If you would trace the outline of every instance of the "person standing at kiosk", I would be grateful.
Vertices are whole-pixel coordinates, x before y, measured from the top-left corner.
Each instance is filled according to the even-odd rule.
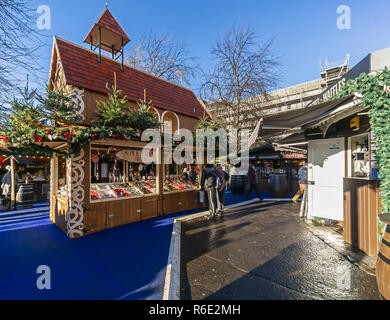
[[[248,191],[246,195],[246,199],[249,200],[251,192],[254,191],[259,199],[262,201],[264,200],[264,199],[258,191],[256,176],[256,173],[254,169],[252,164],[250,164],[249,167],[248,174],[247,172],[248,186]]]
[[[207,201],[209,209],[209,213],[206,217],[209,219],[215,219],[217,212],[218,208],[217,193],[221,183],[219,178],[217,174],[215,173],[213,164],[207,164],[205,172],[202,176],[201,191],[205,191],[207,195]]]
[[[299,189],[295,195],[292,199],[292,200],[295,204],[299,198],[304,192],[307,186],[307,165],[304,161],[299,164],[303,166],[298,170],[298,177]]]

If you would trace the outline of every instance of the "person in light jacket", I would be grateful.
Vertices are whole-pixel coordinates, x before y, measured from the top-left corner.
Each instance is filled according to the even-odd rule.
[[[298,173],[298,177],[299,189],[295,195],[292,199],[292,200],[295,204],[299,198],[304,192],[307,186],[307,165],[305,162],[301,162],[302,167],[299,169]]]
[[[11,193],[11,183],[12,185],[11,178],[11,166],[8,165],[6,168],[7,172],[3,177],[1,187],[2,191],[2,195],[6,197],[10,197]],[[15,172],[15,188],[18,183],[18,176]]]

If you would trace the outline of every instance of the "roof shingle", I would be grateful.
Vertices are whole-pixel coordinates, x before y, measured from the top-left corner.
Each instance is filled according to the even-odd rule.
[[[101,64],[99,64],[97,54],[89,50],[56,37],[54,41],[58,50],[58,54],[61,61],[67,84],[80,87],[97,92],[107,94],[106,84],[112,85],[114,81],[114,71],[116,75],[117,86],[126,96],[129,101],[138,101],[144,97],[144,89],[146,89],[147,99],[152,100],[152,104],[156,107],[163,109],[198,118],[202,117],[204,113],[203,108],[192,91],[183,87],[177,85],[125,65],[123,73],[121,70],[121,64],[115,60],[102,56]]]

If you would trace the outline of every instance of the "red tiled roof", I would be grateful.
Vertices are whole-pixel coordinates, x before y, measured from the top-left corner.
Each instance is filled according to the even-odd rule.
[[[84,40],[84,42],[88,42],[89,40],[89,36],[95,27],[96,26],[100,26],[121,36],[124,38],[124,42],[125,44],[130,41],[129,37],[127,35],[116,20],[108,9],[105,9],[105,10],[101,16],[90,31]]]
[[[203,108],[192,91],[125,65],[123,73],[121,70],[121,63],[107,57],[102,56],[101,64],[99,64],[97,54],[87,49],[56,37],[54,40],[58,49],[58,54],[61,61],[67,84],[76,86],[90,90],[107,94],[106,82],[111,87],[114,80],[114,71],[116,74],[117,88],[120,89],[129,101],[138,101],[144,97],[144,88],[146,90],[147,101],[152,100],[152,104],[156,107],[163,109],[198,118],[203,117],[204,113]]]

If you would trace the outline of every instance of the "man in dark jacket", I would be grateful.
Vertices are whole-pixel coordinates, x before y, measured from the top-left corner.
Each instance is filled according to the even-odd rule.
[[[214,166],[211,164],[206,164],[206,170],[204,171],[202,176],[201,191],[205,191],[207,195],[207,201],[209,208],[209,215],[205,216],[211,219],[215,219],[217,212],[218,208],[217,195],[217,188],[219,187],[220,181],[217,175],[214,170]]]
[[[191,168],[189,174],[189,180],[193,183],[195,184],[196,183],[196,179],[197,175],[195,170],[193,165],[192,167],[191,165]]]
[[[225,201],[226,187],[226,173],[223,171],[221,166],[219,165],[217,165],[216,169],[215,167],[215,172],[219,178],[221,182],[221,184],[219,188],[217,190],[218,214],[218,215],[222,216],[223,214]]]
[[[255,171],[252,164],[249,165],[248,176],[247,174],[249,188],[246,197],[246,199],[249,200],[250,195],[252,191],[253,190],[256,194],[258,198],[262,201],[264,200],[263,198],[258,191],[257,188],[256,172]]]

